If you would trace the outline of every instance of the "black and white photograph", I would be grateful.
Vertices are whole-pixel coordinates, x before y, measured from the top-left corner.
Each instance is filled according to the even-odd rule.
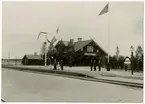
[[[1,68],[1,102],[31,102],[74,103],[78,102],[81,103],[143,103],[143,82],[144,72],[143,70],[144,56],[144,1],[130,1],[126,2],[120,1],[119,2],[113,1],[2,1],[2,23]]]

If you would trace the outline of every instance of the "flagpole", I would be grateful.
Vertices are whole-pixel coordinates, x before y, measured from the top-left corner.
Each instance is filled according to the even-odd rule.
[[[8,66],[10,63],[10,52],[8,52]]]
[[[110,11],[109,6],[109,1],[108,3],[108,64],[107,71],[110,71],[110,62],[109,58],[110,48],[110,14],[109,11],[110,13],[109,9]]]
[[[45,34],[45,66],[47,66],[47,34]]]
[[[107,33],[108,37],[108,56],[107,67],[107,71],[110,71],[110,65],[108,64],[110,64],[109,60],[110,46],[110,20],[109,7],[109,1],[107,4],[102,10],[99,14],[100,15],[104,15],[102,14],[108,13],[108,22],[107,20],[108,26],[107,27],[108,31],[107,29],[108,35]]]

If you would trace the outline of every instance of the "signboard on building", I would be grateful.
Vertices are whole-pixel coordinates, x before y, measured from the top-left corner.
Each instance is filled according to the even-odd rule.
[[[96,56],[96,54],[94,53],[84,53],[84,55],[91,56]]]

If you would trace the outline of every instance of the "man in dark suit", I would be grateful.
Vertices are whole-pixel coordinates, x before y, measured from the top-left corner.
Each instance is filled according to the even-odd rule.
[[[99,57],[98,66],[99,71],[101,71],[101,63],[102,59],[100,58]]]
[[[63,69],[63,60],[60,60],[60,65],[62,71]]]
[[[90,66],[92,72],[93,69],[93,59],[90,60]]]
[[[57,62],[55,58],[54,63],[54,70],[58,69],[57,68]]]
[[[94,70],[95,72],[96,70],[96,62],[95,58],[93,62]]]

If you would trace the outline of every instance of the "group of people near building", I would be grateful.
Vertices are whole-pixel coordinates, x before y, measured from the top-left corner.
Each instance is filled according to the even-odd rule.
[[[64,70],[63,66],[64,68],[64,64],[63,59],[61,59],[58,61],[55,59],[54,58],[53,64],[52,66],[52,62],[50,65],[50,69],[55,70],[62,70],[63,71]],[[101,59],[91,59],[90,63],[90,67],[91,71],[96,71],[97,69],[97,65],[98,67],[98,71],[101,71]],[[68,63],[70,64],[68,64],[70,68],[71,66],[72,68],[72,63],[70,59]]]
[[[93,60],[92,58],[90,64],[91,71],[96,71],[97,66],[98,66],[98,70],[101,71],[101,59],[97,59],[99,60],[95,59]]]
[[[50,66],[52,67],[49,69],[57,70],[61,70],[59,69],[63,70],[63,65],[64,67],[63,62],[62,58],[58,63],[56,60],[56,59],[54,59],[54,64],[53,62],[54,66],[53,69],[51,64]]]

